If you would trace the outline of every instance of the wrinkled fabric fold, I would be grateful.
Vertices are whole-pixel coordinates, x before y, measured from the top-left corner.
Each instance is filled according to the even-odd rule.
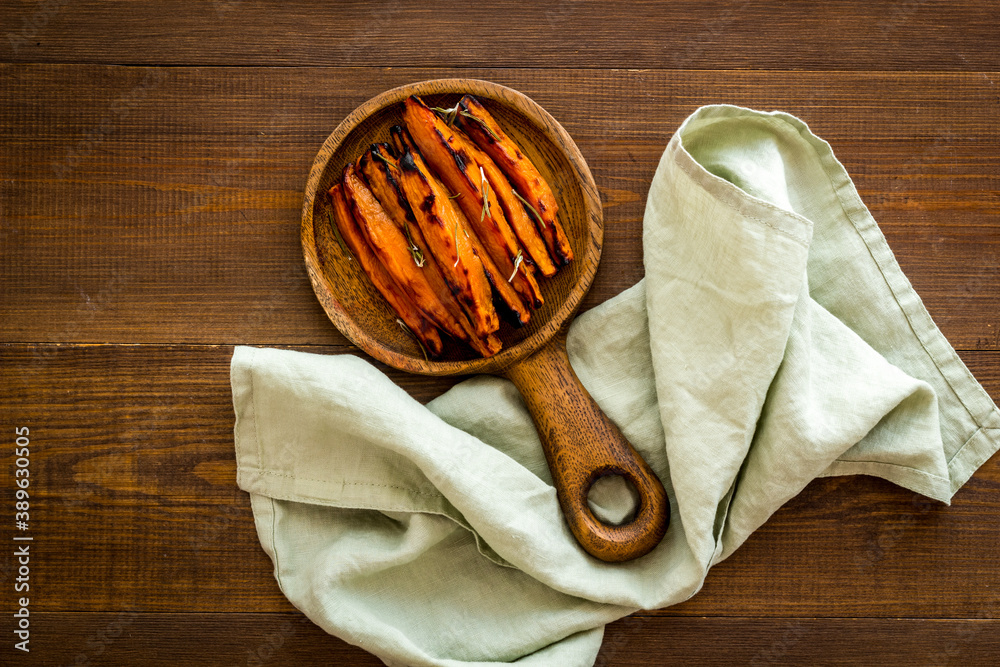
[[[623,564],[603,564],[579,549],[563,520],[534,426],[513,384],[495,377],[472,377],[423,407],[373,366],[357,357],[238,347],[231,359],[238,486],[250,494],[258,536],[287,599],[325,630],[372,652],[389,665],[593,665],[605,624],[639,609],[661,608],[683,601],[699,590],[711,566],[728,556],[779,507],[819,476],[869,473],[945,503],[1000,446],[1000,412],[933,323],[830,147],[793,116],[716,105],[695,111],[670,140],[651,183],[643,226],[645,279],[573,321],[566,344],[571,362],[583,384],[660,477],[671,499],[671,525],[662,543],[645,557]],[[631,497],[621,484],[609,483],[590,495],[596,512],[610,518],[627,512]]]

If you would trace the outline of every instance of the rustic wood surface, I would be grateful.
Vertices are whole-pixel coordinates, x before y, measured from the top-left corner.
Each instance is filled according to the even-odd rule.
[[[273,345],[324,353],[359,353],[330,323],[309,286],[298,236],[303,191],[314,156],[334,127],[360,103],[393,86],[434,78],[467,77],[494,81],[526,93],[564,125],[588,162],[602,199],[606,226],[602,263],[582,308],[598,305],[641,279],[641,221],[647,189],[661,152],[678,124],[701,104],[721,102],[793,112],[833,146],[931,314],[994,400],[1000,400],[1000,22],[994,3],[946,0],[894,2],[600,2],[386,3],[124,2],[0,2],[0,412],[8,446],[2,457],[3,542],[13,544],[14,427],[31,429],[31,654],[13,650],[15,556],[9,547],[0,552],[2,664],[379,665],[374,656],[325,634],[293,609],[278,589],[255,534],[248,499],[235,485],[229,362],[234,344]],[[728,560],[712,569],[702,591],[685,603],[610,624],[598,664],[996,664],[1000,649],[1000,459],[994,456],[945,507],[870,477],[819,479],[781,509]],[[433,398],[458,380],[408,375],[381,367],[420,401]]]

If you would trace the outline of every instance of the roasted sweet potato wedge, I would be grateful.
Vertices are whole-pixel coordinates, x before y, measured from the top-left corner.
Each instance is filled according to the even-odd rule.
[[[402,230],[411,244],[411,253],[422,268],[429,284],[444,306],[462,326],[471,345],[482,355],[489,356],[500,349],[499,340],[479,340],[467,316],[445,280],[440,265],[429,250],[400,184],[400,173],[397,159],[391,155],[386,144],[375,144],[358,159],[358,167],[373,193],[396,225]]]
[[[496,334],[494,333],[481,339],[473,337],[468,341],[469,345],[482,356],[487,357],[493,356],[502,349],[502,343]]]
[[[395,125],[390,130],[390,134],[392,146],[398,155],[402,156],[408,149],[412,152],[418,152],[417,147],[406,128],[400,125]]]
[[[474,231],[469,236],[469,240],[473,247],[475,253],[482,263],[485,274],[498,299],[493,302],[502,308],[506,320],[517,328],[526,325],[531,316],[530,310],[521,299],[512,284],[512,280],[518,281],[521,272],[519,268],[515,266],[510,275],[504,274],[503,270],[498,268]],[[456,207],[456,211],[464,223],[465,228],[471,228],[470,224],[460,209]],[[542,305],[539,299],[538,305]]]
[[[442,340],[438,331],[428,317],[421,312],[402,288],[389,274],[365,239],[355,220],[345,197],[342,183],[337,183],[329,191],[332,207],[332,218],[345,244],[376,288],[396,313],[401,321],[418,340],[427,354],[432,357],[440,355],[443,348]]]
[[[371,190],[392,220],[403,232],[411,246],[411,253],[419,267],[427,260],[425,244],[415,218],[399,182],[398,160],[390,153],[388,144],[374,144],[357,160],[357,168]]]
[[[544,239],[538,232],[538,227],[520,199],[515,194],[510,182],[492,160],[488,160],[488,166],[483,170],[495,192],[504,214],[528,259],[545,277],[550,277],[556,273],[558,269],[553,262]]]
[[[509,183],[493,162],[460,131],[450,126],[418,98],[412,96],[404,102],[404,121],[412,139],[424,158],[453,194],[454,200],[462,210],[496,268],[492,273],[511,284],[519,298],[515,302],[501,284],[498,292],[508,308],[522,320],[523,303],[535,309],[542,305],[543,299],[536,280],[530,254],[524,256],[520,245],[504,214],[504,209],[498,198],[499,188],[510,190]],[[535,234],[535,239],[544,258],[548,263],[548,254],[540,237]]]
[[[481,165],[467,148],[471,141],[448,124],[417,97],[411,96],[404,103],[403,120],[408,131],[423,158],[456,197],[455,201],[471,222],[474,218],[483,222],[476,229],[488,250],[501,252],[512,259],[519,250],[515,236],[503,215],[492,188],[482,186],[482,177],[479,172]]]
[[[557,217],[558,206],[549,185],[541,175],[533,163],[521,151],[514,141],[510,139],[488,111],[472,95],[465,95],[458,104],[456,123],[500,168],[510,181],[516,191],[525,201],[528,214],[535,222],[539,232],[546,244],[553,263],[558,267],[568,264],[573,258],[573,252],[563,228]]]
[[[404,118],[410,117],[423,122],[418,125],[416,121],[409,127],[411,135],[447,185],[457,192],[458,184],[453,185],[445,176],[445,172],[452,172],[450,179],[457,180],[456,171],[466,172],[466,178],[474,184],[485,176],[492,192],[491,204],[484,208],[493,213],[492,203],[494,199],[500,204],[501,210],[497,217],[502,219],[498,226],[504,235],[513,257],[522,249],[527,253],[525,259],[538,268],[544,276],[553,276],[557,269],[552,262],[545,244],[522,201],[517,198],[507,178],[492,159],[473,142],[465,133],[436,114],[429,116],[430,109],[423,110],[408,100],[404,105]],[[435,139],[444,145],[435,152],[436,158],[430,159],[431,149],[423,144]],[[435,133],[426,133],[430,122],[434,123]],[[467,217],[472,215],[468,207],[464,207]],[[483,205],[480,196],[475,204]],[[444,152],[449,153],[450,160],[446,160]],[[477,176],[477,169],[482,169],[482,174]]]
[[[444,186],[433,176],[420,156],[408,150],[399,159],[400,182],[430,252],[438,262],[446,281],[471,321],[479,337],[485,337],[499,329],[499,318],[493,303],[491,286],[479,257],[473,248],[465,221],[451,200]]]
[[[445,307],[428,282],[426,274],[414,262],[410,252],[410,247],[402,231],[393,223],[371,191],[357,174],[354,163],[349,163],[345,168],[342,181],[345,197],[359,229],[367,242],[389,274],[407,293],[420,310],[447,333],[460,340],[468,340],[466,329]]]
[[[477,234],[473,231],[467,236],[477,256],[480,260],[489,283],[498,297],[506,320],[516,327],[524,326],[530,320],[530,310],[521,299],[510,282],[510,278],[518,279],[513,269],[508,277],[496,265],[482,244]],[[431,172],[407,129],[397,125],[392,130],[393,141],[407,154],[411,155],[416,165],[425,172]],[[463,228],[469,230],[471,226],[459,207],[453,206],[464,223]],[[540,305],[540,300],[534,305]]]

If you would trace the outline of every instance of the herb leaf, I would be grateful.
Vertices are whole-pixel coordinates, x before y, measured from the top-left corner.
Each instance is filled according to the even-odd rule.
[[[382,161],[386,166],[391,168],[395,168],[395,166],[386,156],[382,155],[380,151],[372,150],[371,153],[374,157]]]
[[[481,184],[481,190],[483,202],[483,207],[480,218],[481,222],[484,220],[486,215],[489,214],[489,201],[488,197],[489,193],[489,184],[485,176],[482,166],[480,166]]]
[[[331,211],[327,209],[327,217],[336,239],[341,249],[347,256],[349,261],[353,261],[353,255],[348,249],[341,235],[340,231],[333,218]]]
[[[517,273],[520,266],[521,266],[523,259],[523,253],[519,250],[514,262],[514,269],[511,275],[508,279],[508,282],[512,282],[512,281]]]
[[[418,268],[423,266],[425,262],[424,256],[421,250],[415,243],[411,235],[408,222],[404,221],[403,229],[409,245],[409,250],[414,262]]]
[[[536,219],[541,225],[543,229],[547,226],[545,222],[534,207],[524,198],[515,190],[512,188],[513,193],[534,215]]]
[[[439,113],[443,115],[447,125],[452,126],[459,111],[458,103],[455,107],[447,109],[439,107],[431,107],[431,110]]]
[[[459,114],[464,117],[476,121],[494,140],[499,142],[500,138],[488,125],[484,120],[462,109]]]
[[[397,318],[396,321],[399,326],[409,335],[412,337],[419,347],[425,359],[425,361],[429,361],[429,357],[426,348],[417,336],[413,332],[401,319]]]

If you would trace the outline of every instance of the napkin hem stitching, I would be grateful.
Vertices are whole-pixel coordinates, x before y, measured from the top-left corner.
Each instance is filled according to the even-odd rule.
[[[254,432],[258,462],[258,469],[263,469],[261,442],[259,431],[259,426],[257,400],[257,393],[254,387],[254,381],[255,375],[254,370],[254,366],[257,354],[257,348],[250,348],[253,350],[249,364],[250,388],[251,400],[253,408],[253,421]]]
[[[977,428],[984,428],[982,421],[969,405],[976,388],[983,390],[965,366],[966,373],[978,386],[970,389],[966,381],[956,385],[949,371],[955,364],[956,360],[964,366],[954,347],[944,336],[901,269],[878,224],[858,193],[847,171],[833,153],[829,143],[815,136],[800,120],[800,133],[819,159],[825,174],[842,211],[864,244],[899,310],[903,315],[909,328],[927,357]],[[943,359],[931,347],[944,341]],[[821,143],[822,151],[815,145]]]
[[[980,421],[969,406],[965,394],[965,383],[960,387],[956,386],[945,367],[950,367],[954,361],[951,355],[958,356],[949,341],[945,340],[945,345],[951,350],[951,354],[946,354],[946,358],[941,359],[929,346],[936,340],[925,340],[926,335],[934,339],[943,336],[900,268],[887,242],[867,208],[863,209],[862,216],[874,223],[879,236],[874,239],[875,246],[868,238],[870,223],[861,227],[844,205],[839,192],[837,192],[838,201],[868,250],[899,310],[903,314],[907,324],[924,353],[931,362],[941,378],[955,396],[965,412],[977,427],[982,428]],[[911,312],[911,308],[903,302],[903,297],[916,296],[923,312]],[[929,319],[931,325],[930,330],[918,325],[917,319]],[[904,281],[903,294],[899,292],[894,281],[901,279]],[[880,256],[885,252],[889,253],[888,266],[884,265],[884,259]]]
[[[706,176],[716,187],[706,189],[714,199],[740,216],[763,225],[807,248],[810,244],[810,239],[796,235],[790,231],[750,214],[738,203],[751,203],[800,222],[805,222],[811,227],[813,222],[797,213],[780,207],[768,201],[755,196],[731,182],[709,171],[694,158],[683,145],[683,139],[679,130],[677,144],[679,150],[675,152],[674,163],[693,181],[697,183]]]
[[[882,461],[870,460],[842,459],[837,459],[830,465],[839,464],[850,464],[883,466],[895,469],[916,473],[934,480],[938,480],[951,483],[950,477],[945,477],[911,466]]]
[[[274,498],[267,495],[270,506],[270,518],[271,540],[274,564],[274,575],[280,591],[288,597],[286,592],[280,575],[281,569],[279,563],[278,549],[276,547],[277,542],[276,531],[277,515],[275,509]]]
[[[976,471],[1000,449],[995,442],[988,442],[984,448],[979,447],[981,440],[993,440],[992,435],[1000,433],[1000,427],[984,427],[977,429],[954,455],[947,462],[947,469],[953,476],[950,481],[952,494],[956,493],[972,476]],[[968,460],[962,454],[967,450],[969,451]]]
[[[429,507],[398,507],[388,503],[368,503],[361,505],[356,501],[325,498],[311,498],[293,497],[289,494],[269,488],[268,493],[255,493],[268,499],[272,510],[271,525],[271,545],[276,544],[275,527],[275,501],[337,508],[345,510],[358,510],[380,512],[401,512],[409,514],[422,514],[439,516],[452,522],[455,526],[468,532],[473,538],[478,552],[485,558],[496,565],[511,569],[522,570],[508,561],[491,547],[486,539],[468,523],[459,512],[457,517],[439,508]],[[275,550],[275,576],[281,587],[281,581],[277,574],[277,555]]]
[[[963,452],[968,448],[973,445],[973,441],[981,434],[987,431],[993,431],[1000,432],[1000,428],[996,427],[992,427],[980,426],[976,431],[972,433],[968,439],[963,444],[955,453],[951,458],[946,461],[947,465],[950,469],[955,461],[961,458]]]
[[[259,475],[269,475],[288,479],[326,484],[345,486],[349,485],[354,486],[363,486],[377,488],[388,488],[397,489],[418,495],[433,498],[444,498],[443,494],[415,490],[404,486],[355,481],[345,481],[339,482],[334,480],[303,477],[295,475],[262,468],[258,468],[255,472]]]

